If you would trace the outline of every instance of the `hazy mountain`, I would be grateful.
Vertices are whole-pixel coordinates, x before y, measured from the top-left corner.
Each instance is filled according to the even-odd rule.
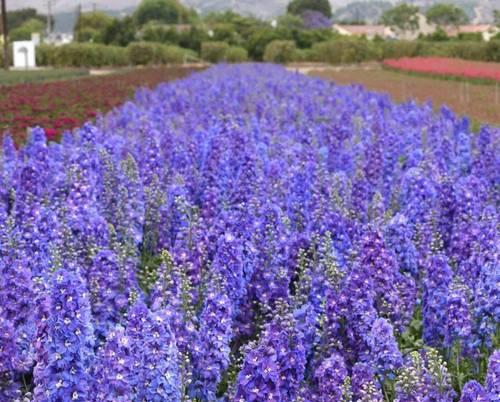
[[[215,11],[233,10],[242,14],[252,15],[269,20],[285,13],[289,0],[180,0],[186,5],[195,9],[200,13],[204,14]],[[351,20],[360,19],[372,23],[377,22],[384,10],[391,4],[395,4],[401,0],[331,0],[336,20]],[[456,0],[452,2],[462,7],[474,23],[491,22],[493,9],[500,9],[500,0]],[[99,10],[104,11],[114,16],[132,13],[141,0],[96,0],[92,1],[82,0],[83,11],[90,11],[94,6]],[[80,2],[73,0],[52,0],[54,3],[53,10],[56,22],[56,30],[62,32],[71,32],[75,21],[76,7]],[[41,13],[46,13],[46,0],[7,0],[8,9],[17,9],[27,7],[36,7]],[[406,0],[406,2],[418,5],[424,10],[434,4],[446,0]]]
[[[370,24],[374,24],[379,22],[381,17],[384,12],[392,7],[392,3],[389,1],[368,1],[356,1],[339,8],[334,11],[333,20],[337,22],[364,21]]]

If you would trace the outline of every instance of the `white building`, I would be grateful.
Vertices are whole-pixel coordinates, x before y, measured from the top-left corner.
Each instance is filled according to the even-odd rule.
[[[36,67],[35,44],[33,41],[14,41],[13,44],[13,62],[14,68],[27,69],[34,68]]]

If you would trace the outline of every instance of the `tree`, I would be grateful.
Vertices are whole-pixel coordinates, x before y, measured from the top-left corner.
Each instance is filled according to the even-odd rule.
[[[45,23],[35,18],[33,18],[26,21],[20,26],[10,31],[10,40],[14,41],[27,40],[31,40],[31,33],[43,33],[45,29]]]
[[[74,30],[75,39],[79,42],[101,42],[105,31],[113,22],[113,18],[102,12],[96,12],[81,13],[77,21]]]
[[[102,42],[106,44],[110,44],[122,46],[126,46],[130,43],[135,40],[136,26],[134,18],[128,16],[122,19],[114,19],[110,25],[104,30],[102,38]]]
[[[36,19],[43,23],[46,23],[47,17],[43,15],[38,14],[36,9],[32,8],[25,8],[21,9],[7,12],[7,19],[10,31],[19,27],[29,20]]]
[[[458,26],[463,24],[467,22],[468,18],[465,12],[460,8],[452,4],[437,4],[428,9],[426,16],[429,22],[433,23],[438,26]]]
[[[499,27],[500,27],[500,10],[494,10],[493,12],[494,20],[494,24]]]
[[[189,22],[192,17],[192,12],[186,8],[177,0],[143,0],[135,12],[134,15],[138,24],[141,26],[150,21],[156,21],[168,24],[175,24]]]
[[[419,8],[416,6],[409,5],[405,3],[402,3],[386,11],[382,16],[382,23],[386,26],[403,31],[416,31],[419,27]]]
[[[277,29],[294,30],[299,30],[304,29],[304,22],[302,18],[298,16],[291,14],[290,14],[279,17],[277,21]]]
[[[289,14],[300,15],[307,10],[311,10],[320,12],[327,17],[330,18],[332,17],[332,12],[330,2],[327,0],[292,0],[289,4],[287,10]]]

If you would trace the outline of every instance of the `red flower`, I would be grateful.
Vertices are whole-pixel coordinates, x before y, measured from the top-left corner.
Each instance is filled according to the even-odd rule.
[[[477,62],[458,59],[433,57],[417,57],[415,58],[389,59],[384,61],[384,65],[395,69],[421,73],[426,73],[439,75],[491,80],[500,81],[500,64],[496,63]]]

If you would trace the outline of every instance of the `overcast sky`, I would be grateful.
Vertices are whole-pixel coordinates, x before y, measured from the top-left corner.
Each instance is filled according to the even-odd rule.
[[[85,8],[91,9],[93,1],[85,0],[80,1],[76,0],[52,0],[54,12],[73,10],[80,4]],[[42,12],[46,12],[46,8],[47,0],[6,0],[8,9],[10,10],[28,7],[32,7],[36,8]],[[94,0],[98,8],[116,9],[120,9],[138,4],[141,0]]]

